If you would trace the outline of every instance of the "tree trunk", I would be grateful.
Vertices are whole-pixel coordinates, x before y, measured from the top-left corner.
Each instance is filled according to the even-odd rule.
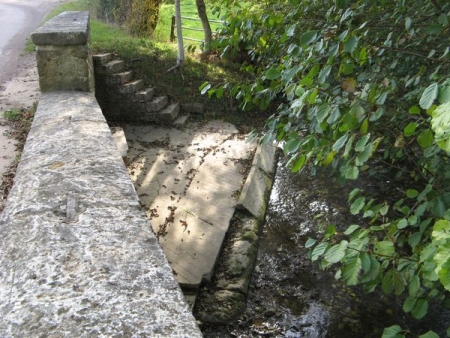
[[[210,54],[211,52],[211,47],[212,33],[210,24],[207,16],[205,3],[204,0],[196,0],[196,5],[199,17],[201,21],[203,27],[204,35],[204,50],[203,55],[206,56]]]

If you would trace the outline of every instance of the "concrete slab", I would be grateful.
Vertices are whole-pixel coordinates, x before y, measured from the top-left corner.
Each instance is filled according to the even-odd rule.
[[[153,229],[159,236],[159,240],[180,285],[186,288],[196,288],[204,281],[210,280],[226,233],[237,203],[237,199],[244,182],[247,169],[251,164],[256,145],[247,143],[244,135],[240,135],[233,125],[219,120],[206,123],[189,122],[183,130],[160,126],[123,126],[129,147],[128,160],[128,171],[134,183],[142,204],[152,222]]]
[[[259,146],[255,153],[254,159],[252,165],[258,167],[271,177],[275,176],[276,165],[277,161],[277,152],[280,150],[274,145],[269,144],[265,144]]]

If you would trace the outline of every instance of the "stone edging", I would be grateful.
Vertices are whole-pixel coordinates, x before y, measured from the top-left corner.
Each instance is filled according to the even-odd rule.
[[[227,324],[237,319],[245,311],[249,282],[256,262],[260,233],[263,223],[275,175],[279,152],[279,149],[271,145],[259,145],[255,154],[251,169],[243,187],[233,219],[232,231],[227,237],[228,247],[224,248],[222,255],[223,259],[218,265],[213,282],[208,286],[208,290],[203,290],[200,294],[195,311],[196,317],[202,322],[212,324]]]

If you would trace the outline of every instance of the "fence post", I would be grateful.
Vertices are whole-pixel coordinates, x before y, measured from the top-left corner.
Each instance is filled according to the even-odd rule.
[[[175,38],[175,32],[174,34],[175,28],[175,20],[176,20],[175,16],[172,16],[171,27],[170,38],[170,42],[174,42]]]
[[[180,0],[175,0],[176,23],[177,29],[178,50],[178,56],[177,65],[178,67],[182,67],[184,60],[184,52],[183,39],[182,32],[181,13]]]

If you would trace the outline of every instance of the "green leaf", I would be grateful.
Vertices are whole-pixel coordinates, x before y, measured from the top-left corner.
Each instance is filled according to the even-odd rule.
[[[413,106],[409,109],[409,113],[415,115],[419,115],[421,111],[419,107],[417,106]]]
[[[324,120],[328,115],[331,109],[330,105],[326,102],[319,106],[317,110],[316,117],[319,123],[322,123]]]
[[[314,246],[317,241],[317,240],[312,238],[308,238],[308,239],[305,244],[305,248],[310,248],[310,247]]]
[[[313,249],[311,257],[311,260],[314,261],[318,260],[323,254],[326,250],[328,246],[328,244],[324,242],[320,243]]]
[[[369,126],[369,119],[366,118],[361,125],[360,130],[361,134],[363,134],[363,135],[367,134]]]
[[[402,329],[401,327],[397,325],[393,325],[393,326],[385,328],[384,327],[383,333],[381,338],[404,338],[405,336],[406,335],[402,334],[401,335]]]
[[[359,256],[353,256],[346,259],[346,260],[343,267],[342,268],[342,275],[344,282],[348,285],[357,285],[358,281],[358,277],[362,266],[361,260]]]
[[[439,88],[438,83],[435,82],[428,86],[423,92],[419,102],[421,108],[424,109],[429,109],[432,105],[434,101],[437,97],[438,96]]]
[[[431,127],[435,134],[435,138],[436,142],[440,148],[450,153],[450,102],[441,105],[436,108],[432,114]]]
[[[360,228],[360,227],[361,226],[353,224],[355,225],[350,225],[344,233],[344,234],[348,236],[349,235],[350,235],[356,230]]]
[[[306,162],[306,157],[307,156],[303,155],[299,157],[290,170],[293,172],[297,172],[304,167],[304,166]]]
[[[432,234],[432,239],[435,241],[439,242],[441,241],[445,243],[445,242],[450,241],[450,221],[446,220],[439,220],[434,224]]]
[[[344,45],[344,51],[349,53],[353,53],[353,52],[356,48],[357,44],[358,46],[359,39],[353,36],[351,36],[346,42]]]
[[[394,269],[390,269],[383,277],[381,286],[384,293],[389,294],[393,294],[398,295],[402,294],[405,289],[405,282],[402,276],[398,271]]]
[[[275,68],[276,67],[270,67],[265,73],[265,77],[270,80],[275,80],[281,77],[281,71]]]
[[[420,289],[420,279],[418,275],[415,275],[411,280],[409,283],[408,287],[408,291],[410,296],[416,296]]]
[[[320,72],[318,78],[319,83],[321,84],[325,83],[325,82],[331,71],[332,67],[331,65],[326,65]]]
[[[408,221],[404,218],[400,219],[397,223],[397,229],[403,229],[407,227],[408,225]]]
[[[388,93],[386,92],[382,92],[380,96],[378,97],[377,101],[377,105],[383,105],[385,102],[387,98]]]
[[[313,31],[308,31],[302,34],[300,38],[300,41],[301,45],[307,45],[313,42],[317,39],[318,35],[318,30],[311,30]]]
[[[350,211],[352,215],[356,215],[357,214],[361,211],[365,204],[365,197],[359,197],[353,202],[350,208]]]
[[[417,232],[409,236],[408,243],[411,247],[412,248],[416,247],[420,242],[422,237],[422,234],[419,232]]]
[[[359,169],[355,166],[354,166],[345,171],[345,178],[355,180],[358,178],[359,174]]]
[[[370,133],[365,135],[364,135],[357,143],[355,147],[355,151],[360,152],[364,151],[366,144],[370,137]]]
[[[424,317],[426,315],[428,308],[428,302],[427,300],[423,298],[418,298],[420,299],[417,299],[416,303],[412,311],[411,312],[412,316],[416,319],[420,319]]]
[[[294,138],[286,142],[283,147],[285,154],[289,154],[297,152],[297,151],[299,148],[302,141],[302,140],[298,138]]]
[[[442,104],[450,102],[450,85],[448,85],[446,86],[440,87],[439,92],[438,101]]]
[[[384,256],[391,257],[394,255],[395,251],[394,243],[390,241],[380,241],[375,243],[374,252],[379,255]]]
[[[447,291],[450,291],[450,258],[447,258],[447,259],[444,263],[439,266],[440,269],[439,270],[438,276],[441,283]]]
[[[289,69],[285,72],[283,74],[283,80],[287,81],[287,82],[291,81],[294,76],[299,72],[302,67],[300,66],[296,66]]]
[[[417,298],[415,297],[410,296],[406,298],[403,304],[402,308],[405,313],[407,313],[411,312],[415,305],[417,301]]]
[[[286,31],[287,36],[291,37],[294,36],[296,27],[296,24],[293,24],[287,31],[287,33]]]
[[[348,201],[349,203],[357,194],[358,196],[358,194],[361,190],[358,188],[353,189],[349,194]]]
[[[408,189],[406,192],[406,196],[409,198],[416,198],[419,194],[419,192],[417,190],[413,189]]]
[[[404,128],[403,132],[406,137],[412,136],[413,135],[415,131],[418,126],[418,123],[416,122],[411,122]]]
[[[206,94],[209,89],[211,88],[211,84],[210,84],[207,82],[206,82],[202,84],[199,89],[201,90],[201,95],[202,95]]]
[[[355,138],[356,134],[352,134],[352,135],[345,146],[344,153],[342,156],[345,158],[350,154],[350,150],[352,149],[353,143],[355,140]]]
[[[385,204],[380,208],[380,215],[385,216],[387,213],[389,209],[389,205]]]
[[[336,231],[337,231],[335,225],[334,225],[330,224],[332,225],[327,226],[325,234],[325,237],[329,238],[335,235]]]
[[[405,28],[406,30],[410,30],[412,25],[412,19],[409,17],[408,16],[405,20]]]
[[[348,242],[344,240],[338,244],[334,245],[331,247],[329,247],[325,253],[324,258],[326,261],[332,264],[336,263],[341,261],[341,260],[345,255],[348,244]]]
[[[428,129],[425,130],[424,130],[418,135],[417,140],[417,141],[421,148],[425,149],[432,145],[434,141],[434,136],[432,131]]]
[[[332,148],[333,151],[338,152],[345,144],[346,143],[349,136],[348,133],[346,133],[340,137],[333,145]]]

